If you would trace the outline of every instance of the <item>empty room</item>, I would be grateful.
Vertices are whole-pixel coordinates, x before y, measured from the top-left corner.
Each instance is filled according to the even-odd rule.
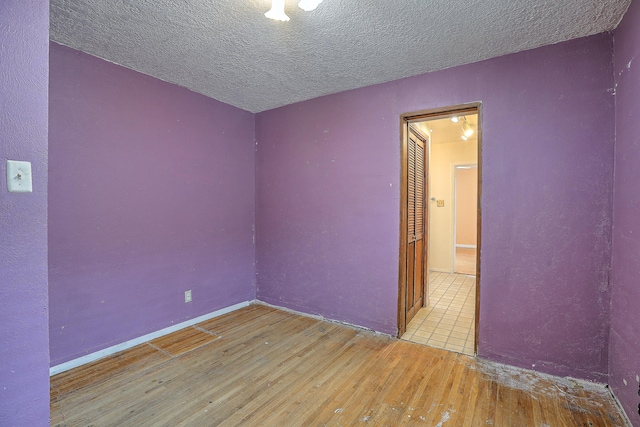
[[[349,426],[353,425],[498,426],[640,426],[640,119],[640,4],[637,0],[485,1],[205,0],[163,1],[83,0],[2,0],[0,12],[0,426]]]

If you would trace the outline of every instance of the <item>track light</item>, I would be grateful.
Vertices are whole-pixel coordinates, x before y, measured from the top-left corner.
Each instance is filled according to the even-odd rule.
[[[291,19],[285,14],[284,10],[285,0],[272,0],[272,6],[269,11],[264,14],[268,18],[285,22]]]
[[[322,1],[323,0],[299,0],[301,1],[297,4],[302,10],[307,11],[311,11],[317,8],[318,6]]]
[[[467,121],[466,117],[465,116],[462,128],[464,134],[467,138],[471,136],[474,132],[473,130]]]

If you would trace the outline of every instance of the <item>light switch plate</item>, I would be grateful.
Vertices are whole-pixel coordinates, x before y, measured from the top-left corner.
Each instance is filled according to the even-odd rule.
[[[32,192],[32,177],[31,164],[30,162],[22,161],[7,160],[6,166],[7,176],[7,187],[9,192]]]
[[[444,200],[437,200],[437,207],[444,207]]]

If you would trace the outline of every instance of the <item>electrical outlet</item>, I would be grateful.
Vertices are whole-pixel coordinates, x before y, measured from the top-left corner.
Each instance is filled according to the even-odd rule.
[[[185,303],[188,303],[192,301],[192,292],[191,290],[187,290],[186,292],[185,290],[184,297]]]

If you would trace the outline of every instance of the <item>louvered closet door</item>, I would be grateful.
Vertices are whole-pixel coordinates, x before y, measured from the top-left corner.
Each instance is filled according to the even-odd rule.
[[[426,236],[425,224],[426,140],[410,128],[408,142],[408,191],[407,210],[408,214],[407,247],[407,281],[406,304],[406,323],[408,324],[419,309],[423,306],[424,292]]]

